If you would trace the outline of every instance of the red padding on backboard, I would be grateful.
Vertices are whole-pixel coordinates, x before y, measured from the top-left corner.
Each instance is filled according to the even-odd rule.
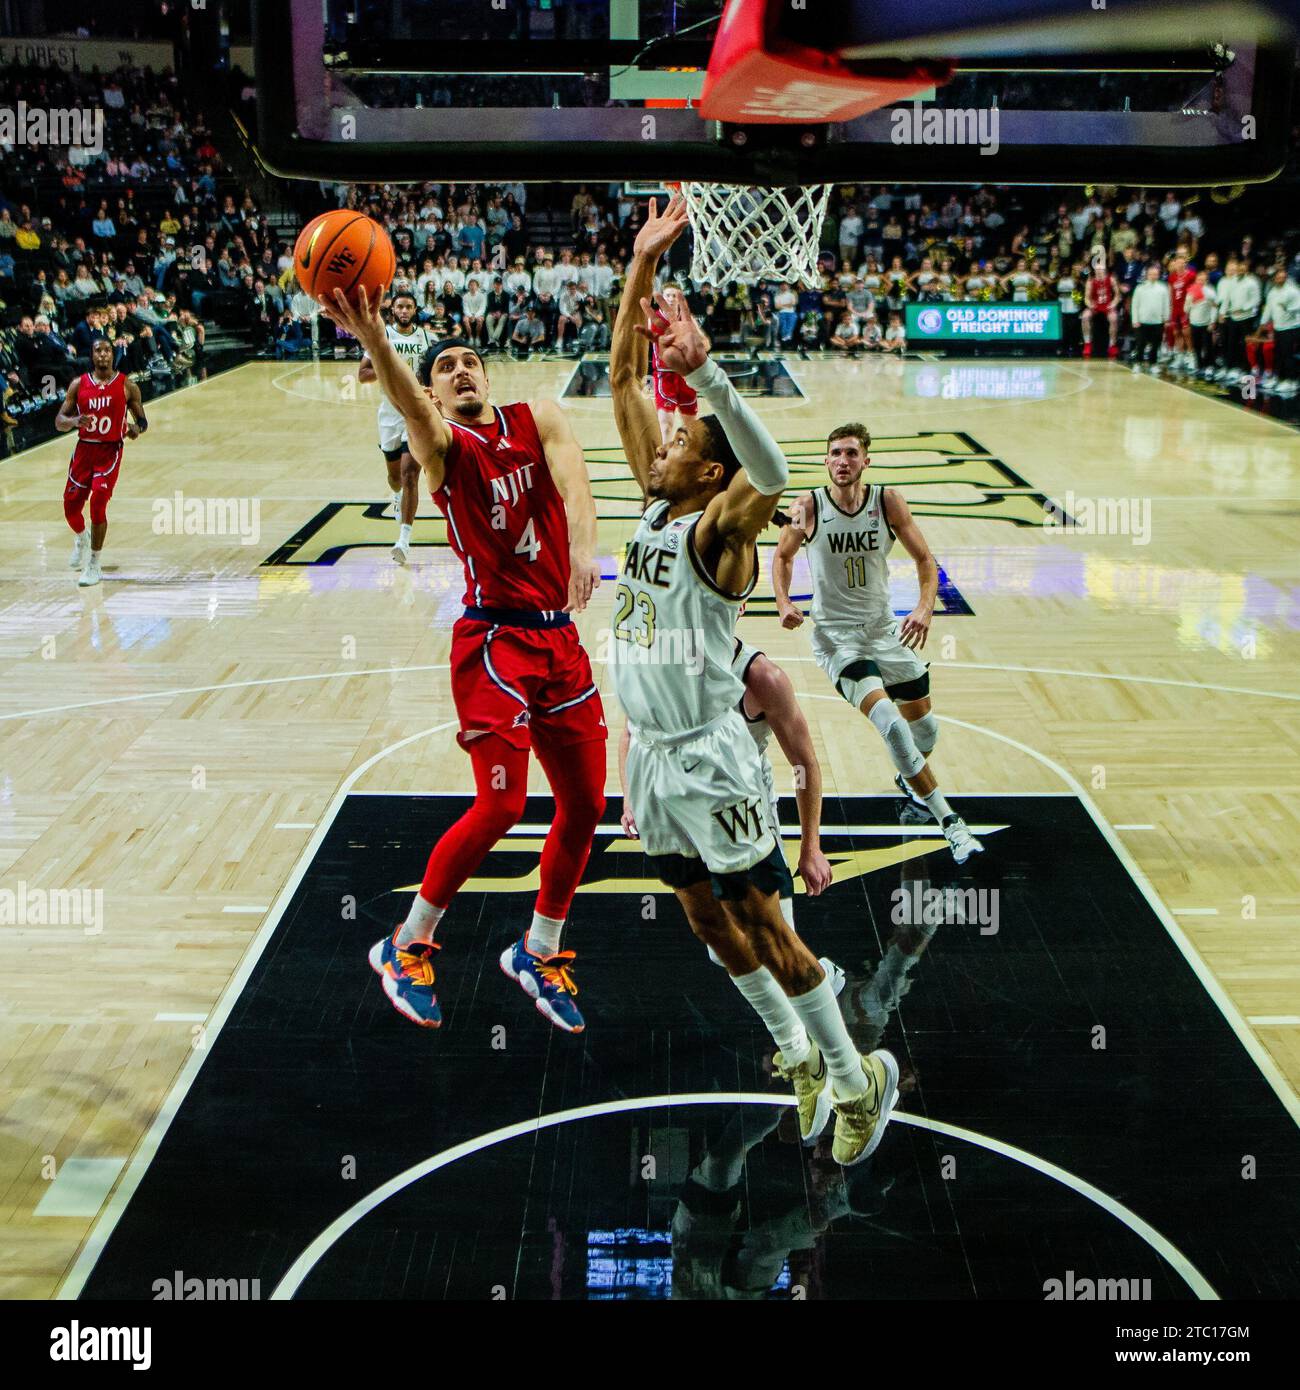
[[[777,7],[789,0],[729,0],[713,46],[699,107],[701,117],[737,124],[816,124],[845,121],[912,96],[947,79],[951,65],[927,64],[886,77],[856,75],[834,55],[781,40],[774,33]]]

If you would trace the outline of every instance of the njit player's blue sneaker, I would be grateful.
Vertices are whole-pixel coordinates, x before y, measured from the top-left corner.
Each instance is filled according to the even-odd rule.
[[[556,1026],[572,1034],[584,1031],[585,1022],[574,1001],[578,989],[569,972],[569,966],[576,956],[573,951],[564,951],[546,958],[540,958],[526,950],[524,937],[501,954],[500,965],[505,974],[517,981],[526,993],[535,1000],[536,1008]]]
[[[438,1028],[442,1020],[441,1010],[433,989],[434,979],[431,955],[440,948],[435,942],[417,941],[405,947],[397,946],[395,939],[400,926],[391,936],[375,944],[369,954],[369,963],[379,976],[386,996],[398,1012],[422,1027]]]

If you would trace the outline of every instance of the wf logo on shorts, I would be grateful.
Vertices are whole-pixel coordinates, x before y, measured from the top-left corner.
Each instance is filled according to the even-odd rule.
[[[712,812],[715,819],[733,843],[748,843],[761,838],[764,829],[762,812],[758,799],[749,799]]]

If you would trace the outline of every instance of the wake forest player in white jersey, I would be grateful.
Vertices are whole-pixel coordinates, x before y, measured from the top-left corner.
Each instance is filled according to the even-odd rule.
[[[916,656],[927,637],[937,593],[938,568],[904,498],[894,489],[864,482],[871,436],[865,427],[854,422],[834,429],[828,439],[826,461],[831,483],[794,503],[792,524],[783,529],[772,566],[772,582],[784,628],[796,628],[805,618],[789,598],[794,556],[805,546],[812,577],[813,654],[842,696],[869,718],[881,735],[897,770],[896,783],[904,794],[931,813],[940,826],[959,865],[983,848],[946,801],[926,760],[938,737],[938,726],[931,709],[928,667]],[[888,555],[897,536],[917,564],[921,600],[900,626],[894,617],[889,590]]]
[[[715,953],[776,1040],[778,1072],[793,1083],[804,1142],[814,1143],[835,1111],[834,1158],[842,1164],[858,1163],[878,1147],[897,1094],[898,1063],[884,1050],[861,1058],[846,1030],[831,980],[779,911],[781,846],[770,827],[762,760],[737,708],[746,688],[733,670],[735,618],[757,579],[756,538],[771,519],[789,478],[781,451],[708,353],[708,342],[680,298],[669,317],[649,306],[658,259],[686,227],[685,205],[676,194],[661,217],[654,199],[635,243],[611,346],[610,374],[616,421],[630,467],[643,492],[645,508],[627,552],[615,599],[610,668],[631,731],[626,771],[628,794],[645,852],[662,880],[672,887],[696,935]],[[647,367],[645,341],[653,336],[664,367],[681,374],[715,411],[713,416],[683,419],[670,440],[662,443],[656,412],[641,390]]]
[[[406,565],[409,559],[411,534],[419,499],[420,467],[411,454],[402,417],[385,397],[378,407],[379,446],[384,455],[395,515],[399,522],[398,539],[390,552],[397,564]],[[394,322],[387,326],[386,334],[399,355],[416,375],[422,357],[434,341],[426,328],[416,325],[417,303],[413,294],[404,290],[392,295],[391,310]],[[368,356],[363,356],[358,373],[360,383],[376,381],[376,374]]]

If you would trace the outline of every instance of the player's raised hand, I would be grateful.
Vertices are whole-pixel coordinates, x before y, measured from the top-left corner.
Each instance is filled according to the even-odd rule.
[[[702,366],[708,357],[711,342],[693,317],[684,295],[677,295],[673,304],[658,295],[654,305],[642,298],[641,306],[647,317],[647,325],[634,324],[635,331],[657,345],[659,360],[665,368],[684,376]]]
[[[932,613],[926,608],[918,606],[903,620],[899,632],[899,641],[906,647],[916,650],[924,649],[932,621]]]
[[[669,200],[661,216],[658,211],[658,200],[652,197],[648,202],[646,220],[636,236],[633,251],[636,256],[658,257],[678,239],[688,224],[685,200],[678,191]]]
[[[594,558],[576,550],[570,550],[570,572],[568,598],[564,611],[570,613],[578,613],[584,611],[594,591],[600,584],[599,562]]]
[[[322,312],[326,318],[343,328],[359,341],[367,351],[386,342],[385,326],[380,315],[378,301],[371,307],[365,286],[358,286],[358,305],[351,304],[341,288],[336,288],[332,300],[321,300]]]

